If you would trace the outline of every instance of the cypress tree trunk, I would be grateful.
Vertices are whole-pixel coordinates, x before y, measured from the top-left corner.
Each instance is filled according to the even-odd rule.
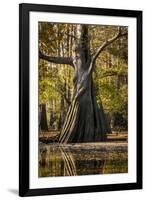
[[[75,50],[74,61],[73,59],[75,72],[74,75],[74,93],[71,105],[70,105],[60,136],[59,140],[61,143],[82,142],[90,142],[101,141],[105,139],[106,133],[110,130],[107,130],[107,125],[105,116],[102,105],[97,105],[95,93],[94,84],[92,78],[93,68],[94,68],[91,57],[89,49],[88,34],[88,29],[86,25],[77,25],[77,45]]]
[[[47,117],[46,110],[46,104],[41,104],[40,107],[40,122],[39,127],[41,131],[48,131]]]
[[[61,129],[62,125],[62,116],[60,112],[58,123],[58,127],[57,127],[59,131]]]
[[[54,113],[55,112],[51,111],[50,116],[50,120],[49,124],[50,128],[52,128],[54,121]]]

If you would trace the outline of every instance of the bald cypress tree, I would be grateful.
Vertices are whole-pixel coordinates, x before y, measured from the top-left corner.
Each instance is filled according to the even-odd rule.
[[[117,33],[111,38],[107,40],[100,46],[96,49],[95,53],[91,55],[89,42],[88,25],[76,25],[76,46],[73,52],[71,57],[54,57],[44,54],[40,50],[39,55],[40,59],[43,59],[50,62],[57,64],[66,64],[72,66],[74,69],[74,77],[73,82],[74,88],[73,97],[65,119],[64,124],[62,128],[59,140],[61,143],[82,142],[90,142],[101,141],[105,139],[107,133],[111,132],[107,122],[102,104],[102,102],[97,103],[96,98],[95,89],[93,79],[93,73],[96,66],[96,60],[99,56],[101,52],[105,50],[105,48],[111,44],[116,40],[121,37],[127,35],[127,32],[122,33],[121,28],[118,28]]]

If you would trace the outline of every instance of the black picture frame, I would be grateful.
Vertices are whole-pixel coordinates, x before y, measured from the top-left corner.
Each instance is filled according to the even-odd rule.
[[[75,193],[84,193],[93,192],[110,191],[123,190],[142,189],[142,11],[125,10],[96,8],[78,7],[64,6],[50,5],[28,4],[20,4],[19,7],[19,78],[19,133],[20,131],[19,138],[19,195],[22,196],[48,195],[62,194]],[[29,11],[47,12],[60,13],[70,13],[84,15],[82,14],[93,15],[97,15],[123,17],[132,17],[136,18],[137,24],[137,87],[137,97],[136,95],[137,103],[137,165],[137,178],[136,182],[132,183],[98,185],[67,187],[56,188],[30,189],[29,184],[29,121],[29,108],[30,110],[29,101],[29,44]]]

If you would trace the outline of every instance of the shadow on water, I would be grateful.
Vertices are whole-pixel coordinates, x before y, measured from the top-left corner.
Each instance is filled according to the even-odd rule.
[[[39,159],[39,177],[65,176],[87,175],[95,174],[118,173],[126,173],[128,169],[127,168],[127,158],[126,156],[122,158],[120,155],[120,153],[123,157],[122,152],[117,152],[118,155],[115,155],[115,152],[108,153],[108,157],[107,158],[107,153],[103,153],[103,150],[101,150],[94,148],[87,148],[87,149],[80,147],[76,147],[65,145],[66,146],[58,145],[49,145],[41,144],[40,146]]]

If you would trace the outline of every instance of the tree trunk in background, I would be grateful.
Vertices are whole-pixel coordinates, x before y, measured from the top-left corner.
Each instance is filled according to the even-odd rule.
[[[72,37],[69,37],[69,33],[70,31],[68,26],[67,31],[68,36],[67,39],[67,55],[68,57],[72,57]],[[71,70],[69,66],[68,68],[68,73],[67,77],[68,75],[67,86],[68,84],[67,91],[67,97],[70,103],[71,101],[71,93],[70,88],[71,74]],[[72,29],[71,30],[72,32]]]
[[[53,127],[54,119],[54,112],[52,110],[50,113],[50,120],[49,125],[51,129]]]
[[[62,116],[60,112],[58,123],[58,128],[57,126],[58,130],[61,130],[62,126]]]
[[[47,117],[46,110],[46,104],[41,104],[40,107],[40,122],[39,127],[41,131],[48,131]]]
[[[106,135],[109,131],[107,127],[107,123],[102,104],[97,105],[96,97],[93,80],[92,79],[93,65],[91,58],[89,49],[88,34],[88,29],[86,25],[77,25],[77,45],[75,51],[74,62],[74,67],[75,71],[74,76],[74,93],[71,105],[69,108],[60,136],[59,141],[62,143],[88,142],[103,141],[106,137]]]

